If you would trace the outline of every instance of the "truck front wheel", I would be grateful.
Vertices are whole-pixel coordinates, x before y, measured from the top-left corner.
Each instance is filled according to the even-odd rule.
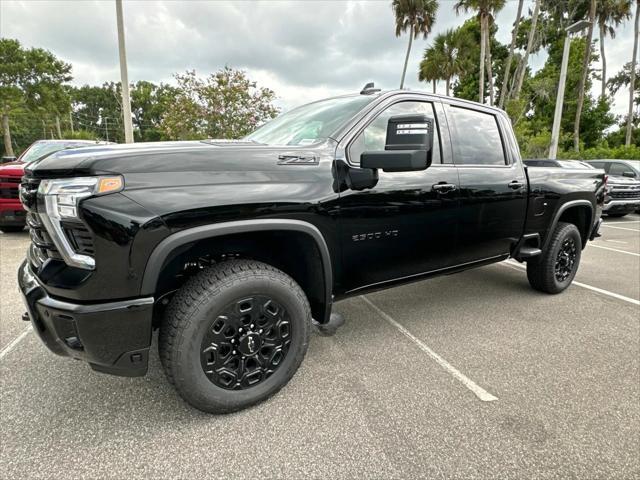
[[[566,289],[572,282],[577,272],[581,256],[582,244],[580,233],[574,224],[558,222],[547,248],[540,256],[527,261],[527,275],[530,285],[535,289],[546,293],[557,294]]]
[[[245,260],[232,260],[223,262],[201,272],[188,280],[174,297],[165,314],[159,337],[160,357],[168,379],[187,402],[203,411],[213,413],[227,413],[242,409],[267,399],[281,389],[293,376],[304,358],[308,346],[311,323],[311,312],[307,298],[297,283],[282,271],[261,262]]]

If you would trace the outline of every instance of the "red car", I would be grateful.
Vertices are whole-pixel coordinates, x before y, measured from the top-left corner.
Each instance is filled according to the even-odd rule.
[[[16,161],[0,165],[0,232],[17,232],[23,230],[25,223],[25,212],[19,198],[19,187],[25,166],[29,163],[52,153],[61,150],[105,143],[87,140],[40,140],[35,142],[24,151]]]

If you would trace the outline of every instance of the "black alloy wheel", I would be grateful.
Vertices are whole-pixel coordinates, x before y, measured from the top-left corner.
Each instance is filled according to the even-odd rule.
[[[287,310],[268,295],[255,295],[250,297],[239,299],[227,305],[216,318],[212,319],[203,337],[201,348],[201,364],[204,372],[212,383],[224,389],[239,390],[250,388],[270,377],[281,365],[288,352],[292,335],[292,327]]]
[[[577,256],[577,250],[575,242],[571,237],[564,239],[556,258],[555,267],[555,273],[556,279],[560,282],[564,282],[571,274],[575,265]]]

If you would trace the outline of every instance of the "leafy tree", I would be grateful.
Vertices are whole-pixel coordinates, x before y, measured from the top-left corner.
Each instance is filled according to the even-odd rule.
[[[615,39],[616,28],[627,19],[631,16],[631,0],[599,0],[596,9],[596,13],[599,31],[600,54],[602,67],[601,78],[601,95],[603,98],[606,94],[607,77],[606,72],[605,39],[606,34]]]
[[[91,86],[87,85],[77,88],[71,88],[70,93],[72,99],[75,122],[78,128],[93,132],[98,139],[120,142],[124,142],[124,132],[122,124],[122,112],[120,86],[119,82],[107,82],[100,86]]]
[[[244,137],[261,124],[277,115],[278,111],[272,104],[275,97],[274,92],[267,88],[258,88],[255,82],[248,79],[244,71],[226,67],[205,78],[198,77],[194,71],[188,71],[184,74],[175,74],[178,83],[177,94],[172,98],[162,119],[161,128],[169,139],[180,139],[222,138],[227,139]]]
[[[480,42],[479,73],[479,102],[484,103],[484,98],[485,64],[487,61],[489,82],[490,103],[493,104],[493,78],[491,70],[492,63],[491,59],[490,36],[490,28],[493,21],[493,15],[504,7],[506,0],[458,0],[454,7],[457,13],[462,12],[477,11],[477,16],[480,22],[481,37]]]
[[[137,141],[157,141],[165,139],[164,134],[161,128],[162,119],[169,106],[179,92],[179,89],[170,85],[162,84],[158,85],[145,81],[139,81],[133,85],[130,91],[134,130],[134,136]]]
[[[71,66],[60,60],[47,50],[36,48],[24,49],[16,39],[0,39],[0,109],[2,117],[3,139],[5,154],[10,156],[14,154],[11,133],[11,126],[10,117],[20,115],[38,114],[42,115],[48,113],[56,115],[59,123],[59,115],[69,111],[69,100],[64,85],[71,80]]]
[[[392,7],[395,16],[396,24],[395,34],[398,37],[409,29],[409,40],[400,85],[400,89],[404,88],[404,83],[408,61],[411,49],[413,38],[417,39],[420,34],[426,39],[432,28],[435,21],[438,4],[437,0],[393,0]]]

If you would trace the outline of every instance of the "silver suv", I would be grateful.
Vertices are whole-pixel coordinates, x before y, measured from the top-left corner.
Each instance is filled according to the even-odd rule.
[[[608,176],[608,197],[605,201],[603,212],[612,217],[621,217],[634,211],[640,212],[640,160],[624,160],[604,159],[588,161],[595,167],[604,169]]]

